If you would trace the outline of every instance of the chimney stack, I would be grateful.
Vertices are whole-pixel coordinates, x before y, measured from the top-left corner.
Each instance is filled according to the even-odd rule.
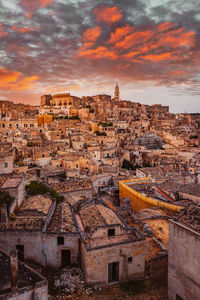
[[[17,290],[18,286],[18,258],[17,253],[18,252],[15,251],[11,252],[10,257],[10,266],[11,282],[11,290],[13,291]]]

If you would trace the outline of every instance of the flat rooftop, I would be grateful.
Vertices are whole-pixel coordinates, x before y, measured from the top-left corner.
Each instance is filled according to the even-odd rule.
[[[7,179],[1,187],[1,189],[17,188],[21,183],[22,181],[22,177],[17,177],[15,178],[11,178]]]

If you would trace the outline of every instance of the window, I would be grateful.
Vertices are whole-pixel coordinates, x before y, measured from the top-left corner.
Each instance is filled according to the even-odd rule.
[[[12,128],[12,124],[9,124],[9,127]]]
[[[132,263],[133,258],[132,257],[128,257],[128,262],[129,264]]]
[[[16,128],[20,127],[18,126],[20,125],[16,124]]]
[[[57,245],[64,245],[64,237],[60,237],[62,236],[58,237],[57,238]]]
[[[108,237],[113,236],[115,236],[115,229],[108,229]]]
[[[6,161],[4,164],[5,169],[6,168],[8,167],[8,163]]]
[[[2,127],[5,128],[5,124],[3,122]]]

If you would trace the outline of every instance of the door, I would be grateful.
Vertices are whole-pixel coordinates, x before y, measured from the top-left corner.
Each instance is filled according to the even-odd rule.
[[[62,267],[69,266],[70,266],[71,262],[71,250],[61,250],[61,265]]]
[[[108,283],[117,282],[119,281],[119,262],[115,262],[108,264]]]
[[[16,249],[18,252],[18,259],[23,261],[24,259],[24,245],[16,245]]]

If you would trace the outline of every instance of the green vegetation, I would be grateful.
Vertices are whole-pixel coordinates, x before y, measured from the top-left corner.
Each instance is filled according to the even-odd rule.
[[[130,170],[136,170],[137,168],[141,168],[143,167],[139,165],[135,165],[134,167],[134,165],[129,162],[131,161],[129,161],[125,159],[124,159],[122,164],[122,168]]]
[[[98,124],[104,127],[112,127],[113,125],[113,123],[111,122],[101,122]]]
[[[14,199],[14,197],[13,197],[8,193],[4,191],[0,191],[0,206],[4,204],[6,204],[7,208],[7,210],[10,206],[10,205]]]
[[[27,164],[22,161],[16,161],[15,164],[20,167],[25,166],[27,166],[25,165]]]
[[[28,142],[27,145],[27,147],[32,147],[36,145],[36,144],[32,142]]]
[[[29,168],[39,167],[36,165],[38,164],[32,163],[34,164],[29,164],[28,167]]]
[[[103,132],[95,131],[95,134],[98,136],[107,136],[106,132]]]
[[[143,165],[143,167],[150,167],[152,166],[148,163],[144,162]]]
[[[56,191],[50,188],[44,184],[40,182],[36,181],[31,181],[30,184],[26,185],[25,188],[26,191],[28,195],[40,195],[49,194],[51,198],[55,199],[57,203],[59,203],[63,201],[64,197],[59,195]]]

